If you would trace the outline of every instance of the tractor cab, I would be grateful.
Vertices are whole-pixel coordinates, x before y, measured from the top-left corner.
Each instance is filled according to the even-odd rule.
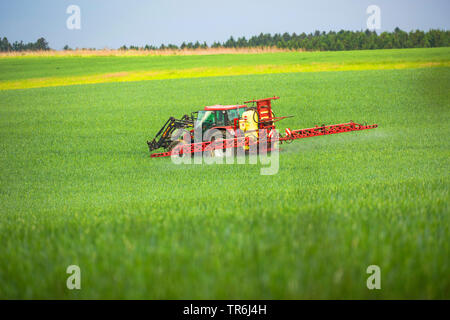
[[[201,126],[203,132],[209,129],[218,127],[221,128],[226,128],[234,126],[235,119],[239,119],[242,115],[247,109],[247,105],[215,105],[205,107],[204,110],[198,111],[197,118],[195,122],[195,128],[199,128]]]

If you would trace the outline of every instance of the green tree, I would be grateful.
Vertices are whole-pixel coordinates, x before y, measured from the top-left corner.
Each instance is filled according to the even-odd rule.
[[[48,42],[42,37],[40,38],[36,41],[36,49],[39,50],[50,50],[49,45],[48,47]]]

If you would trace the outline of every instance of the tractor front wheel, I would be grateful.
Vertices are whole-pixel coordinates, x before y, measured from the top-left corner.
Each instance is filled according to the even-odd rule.
[[[183,140],[176,140],[172,142],[171,143],[168,148],[168,150],[169,152],[175,150],[173,149],[178,148],[181,149],[184,145],[188,144]],[[180,157],[183,157],[185,154],[178,153],[179,158]]]

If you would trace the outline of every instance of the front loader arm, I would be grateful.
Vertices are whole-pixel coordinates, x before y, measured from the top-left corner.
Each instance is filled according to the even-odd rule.
[[[180,120],[173,118],[175,117],[170,117],[163,126],[158,132],[155,137],[152,141],[147,141],[148,146],[150,152],[157,149],[162,148],[168,148],[172,141],[171,137],[174,131],[178,129],[183,129],[188,128],[193,126],[193,119],[187,115],[184,115]]]

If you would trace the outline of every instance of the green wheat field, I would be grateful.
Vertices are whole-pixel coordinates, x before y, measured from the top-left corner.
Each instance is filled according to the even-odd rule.
[[[0,299],[345,299],[450,299],[449,163],[450,153],[450,48],[334,52],[308,52],[190,56],[106,57],[0,57]],[[146,144],[170,116],[178,117],[212,104],[233,104],[276,95],[281,97],[273,106],[276,115],[294,115],[278,123],[280,131],[351,121],[380,125],[377,129],[299,140],[281,147],[278,173],[270,176],[259,175],[262,165],[174,165],[169,158],[150,159]],[[67,266],[78,265],[81,269],[81,290],[67,290]],[[378,265],[381,269],[381,290],[367,290],[367,266]]]

